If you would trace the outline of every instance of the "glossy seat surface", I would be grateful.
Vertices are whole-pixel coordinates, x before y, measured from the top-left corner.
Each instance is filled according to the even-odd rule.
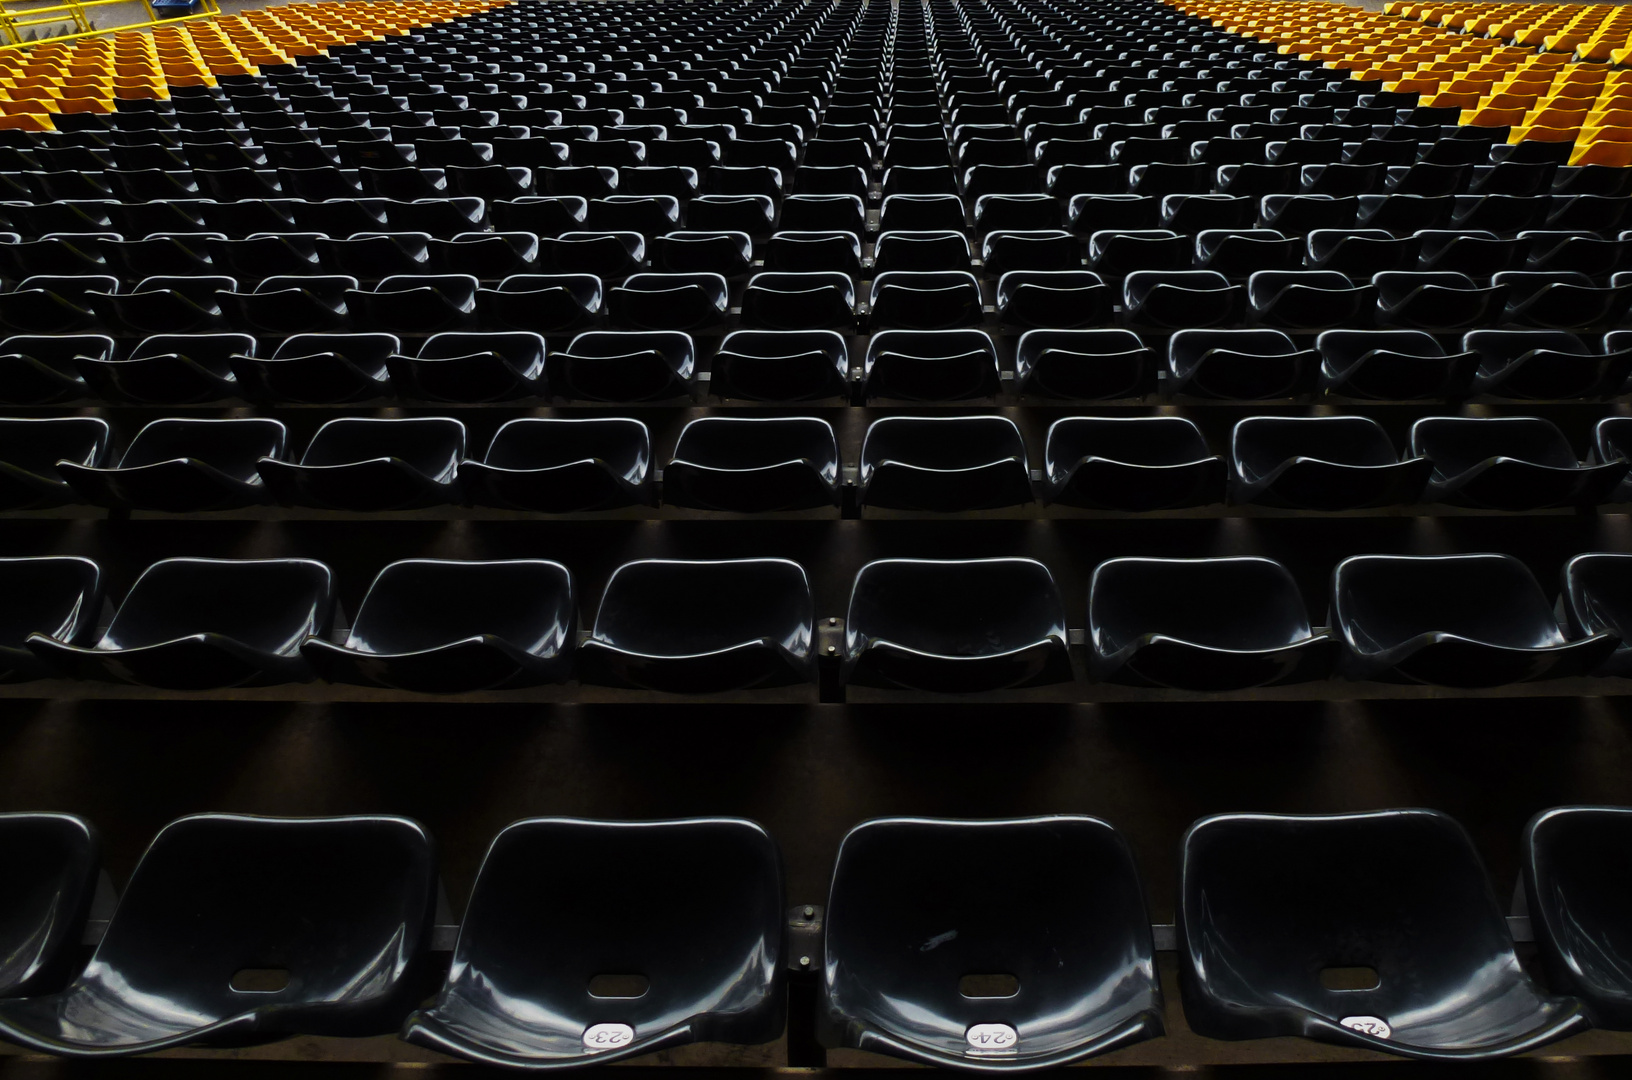
[[[283,504],[360,511],[394,510],[453,501],[458,497],[457,469],[466,447],[465,425],[454,419],[433,417],[397,418],[349,417],[328,421],[315,433],[298,465],[263,457],[256,466],[271,493]]]
[[[0,1037],[33,1050],[71,1057],[129,1055],[198,1041],[247,1043],[294,1034],[365,1036],[391,1031],[423,993],[424,959],[433,918],[436,877],[432,839],[416,822],[394,817],[278,819],[214,814],[183,818],[165,827],[144,853],[86,970],[60,993],[0,1002]],[[247,993],[233,988],[234,977],[247,970],[286,972],[284,987]]]
[[[1047,567],[1033,560],[1018,557],[954,561],[889,559],[869,563],[857,574],[847,613],[844,674],[849,683],[948,692],[982,691],[1066,681],[1073,677],[1068,656],[1064,602]]]
[[[1322,678],[1328,674],[1337,649],[1329,631],[1312,629],[1302,595],[1288,570],[1276,561],[1254,557],[1183,559],[1128,557],[1108,560],[1096,567],[1089,586],[1088,623],[1091,674],[1096,678],[1198,690],[1229,689]]]
[[[483,461],[463,460],[459,466],[461,483],[475,504],[558,513],[604,510],[654,501],[650,433],[642,421],[625,418],[547,418],[527,417],[506,422],[495,435]]]
[[[1544,993],[1521,968],[1504,917],[1471,840],[1459,824],[1436,811],[1411,809],[1327,816],[1232,814],[1206,818],[1192,826],[1183,842],[1178,923],[1181,986],[1186,1018],[1197,1035],[1237,1040],[1290,1034],[1410,1057],[1446,1060],[1477,1060],[1519,1053],[1584,1029],[1588,1022],[1577,1001]],[[1372,989],[1328,989],[1321,976],[1328,969],[1372,968],[1376,981]]]
[[[0,896],[0,999],[32,997],[60,990],[79,966],[81,941],[96,891],[100,869],[100,840],[94,828],[82,818],[60,813],[0,813],[0,857],[7,867],[7,888]]]
[[[1027,1071],[1072,1063],[1163,1033],[1161,998],[1143,893],[1130,849],[1113,827],[1095,818],[1060,816],[978,822],[888,817],[853,828],[840,845],[828,902],[820,1020],[824,1043],[878,1052],[928,1065],[988,1073]],[[1001,859],[970,858],[970,852],[1002,852]],[[1004,987],[990,976],[1008,977],[1018,988]],[[972,977],[979,997],[963,992]]]
[[[860,498],[863,505],[918,510],[953,512],[1015,505],[1033,501],[1026,448],[1018,426],[1005,416],[917,417],[891,416],[875,421],[868,429],[861,448],[859,472]]]
[[[1196,423],[1181,417],[1151,416],[1147,417],[1065,417],[1050,424],[1045,445],[1043,494],[1046,501],[1091,508],[1131,511],[1151,511],[1223,501],[1226,478],[1226,463],[1212,452]]]
[[[1433,466],[1424,456],[1400,460],[1382,425],[1367,417],[1324,416],[1320,417],[1251,417],[1238,422],[1232,435],[1231,448],[1236,500],[1315,510],[1338,510],[1412,502],[1419,496]]]
[[[81,664],[114,678],[138,684],[185,689],[310,680],[312,672],[298,649],[307,636],[326,632],[334,602],[334,582],[328,566],[308,559],[233,560],[174,558],[153,563],[136,581],[98,641],[84,646],[41,630],[30,635],[26,644],[48,662],[69,665]]]
[[[1424,498],[1506,510],[1520,510],[1569,505],[1586,505],[1602,501],[1626,477],[1627,461],[1609,461],[1595,465],[1583,465],[1557,425],[1538,417],[1445,417],[1426,417],[1412,424],[1411,453],[1432,459],[1433,467]]]
[[[0,508],[9,509],[56,505],[74,500],[75,494],[58,467],[60,461],[93,468],[105,463],[112,437],[108,422],[96,417],[0,418]]]
[[[775,844],[762,827],[747,820],[723,818],[634,822],[539,818],[513,823],[497,836],[482,863],[460,930],[450,973],[434,1004],[410,1017],[401,1033],[406,1041],[488,1064],[540,1069],[603,1063],[694,1042],[764,1043],[778,1036],[784,1024],[782,956],[784,909],[781,861]],[[643,991],[596,994],[597,976],[643,976]],[[659,902],[668,917],[652,919],[653,902]]]
[[[1632,883],[1632,809],[1606,806],[1564,806],[1543,811],[1530,820],[1524,832],[1521,851],[1522,881],[1526,904],[1548,986],[1579,998],[1594,1027],[1624,1030],[1632,1027],[1632,926],[1628,922],[1623,901]]]
[[[1608,658],[1617,645],[1617,635],[1604,629],[1574,640],[1567,639],[1548,599],[1526,565],[1506,554],[1466,554],[1443,556],[1364,555],[1347,558],[1334,569],[1332,581],[1332,620],[1345,645],[1342,669],[1352,677],[1458,686],[1483,686],[1586,673]]]
[[[115,466],[92,466],[60,461],[57,471],[82,501],[104,506],[180,512],[207,511],[247,506],[270,501],[256,466],[262,458],[281,459],[286,449],[287,433],[282,422],[268,418],[209,419],[201,418],[168,418],[152,421],[142,428]]]
[[[590,639],[579,647],[580,677],[585,681],[681,692],[697,692],[781,686],[808,681],[813,677],[813,600],[807,576],[799,564],[783,559],[761,558],[712,561],[644,560],[619,566],[606,585]]]
[[[1559,605],[1570,637],[1585,637],[1607,632],[1620,641],[1615,650],[1596,671],[1600,674],[1625,675],[1632,671],[1632,587],[1632,555],[1615,552],[1590,552],[1573,557],[1564,565]]]
[[[808,417],[735,417],[713,416],[690,420],[680,433],[673,457],[664,468],[664,501],[670,504],[725,511],[754,512],[804,509],[834,504],[838,501],[839,451],[833,428],[826,420]]]
[[[567,568],[544,559],[477,562],[418,559],[396,562],[384,567],[371,585],[342,644],[314,636],[301,644],[302,655],[326,672],[405,689],[429,692],[455,692],[562,680],[569,673],[576,625],[576,600]]]

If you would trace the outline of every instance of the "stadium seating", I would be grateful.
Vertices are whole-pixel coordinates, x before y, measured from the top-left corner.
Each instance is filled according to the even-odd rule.
[[[1632,642],[1632,17],[1612,5],[1389,0],[1381,12],[1335,0],[321,0],[0,47],[0,870],[0,1039],[23,1053],[100,1058],[182,1048],[234,1073],[243,1058],[562,1069],[630,1060],[698,1069],[879,1068],[884,1058],[988,1074],[1070,1065],[1114,1051],[1123,1067],[1342,1069],[1373,1054],[1475,1062],[1550,1045],[1567,1061],[1632,1054],[1624,727]]]

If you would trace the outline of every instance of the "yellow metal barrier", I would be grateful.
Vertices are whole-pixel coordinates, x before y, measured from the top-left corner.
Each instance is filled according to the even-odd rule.
[[[0,34],[6,45],[31,45],[54,41],[70,40],[90,35],[143,29],[183,20],[220,15],[220,10],[216,0],[200,0],[200,10],[183,16],[160,16],[149,0],[141,0],[149,18],[141,22],[115,27],[94,28],[87,9],[124,3],[129,0],[68,0],[29,6],[28,1],[0,3]],[[75,28],[73,32],[41,38],[26,43],[18,30],[33,26],[58,25],[70,22]]]

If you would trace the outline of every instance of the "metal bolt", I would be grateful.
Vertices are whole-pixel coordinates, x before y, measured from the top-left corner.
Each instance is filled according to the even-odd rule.
[[[836,626],[838,622],[837,617],[830,617],[828,621],[830,626]]]
[[[811,959],[808,955],[800,957],[800,966],[808,968],[811,964]]]
[[[806,919],[811,919],[814,917],[815,911],[814,907],[808,905],[803,908],[803,917]]]
[[[837,651],[836,646],[828,646],[826,651],[830,655],[836,654]]]

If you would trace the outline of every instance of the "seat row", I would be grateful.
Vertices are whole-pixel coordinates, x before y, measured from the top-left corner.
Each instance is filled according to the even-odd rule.
[[[22,958],[0,985],[0,1039],[66,1058],[129,1055],[224,1038],[400,1034],[406,1042],[491,1065],[540,1068],[603,1064],[693,1042],[765,1044],[784,1031],[794,936],[820,931],[816,1030],[821,1042],[969,1072],[1016,1072],[1076,1062],[1165,1034],[1165,1011],[1143,886],[1128,841],[1107,821],[1070,814],[992,821],[884,817],[857,824],[840,843],[826,901],[788,920],[779,847],[757,822],[721,817],[634,822],[535,817],[508,825],[487,848],[452,948],[452,966],[430,1006],[416,1008],[438,976],[430,958],[438,870],[431,836],[405,817],[273,818],[201,813],[166,824],[145,851],[84,969],[74,956],[99,884],[100,840],[88,821],[62,813],[0,815],[0,852],[14,869],[7,928],[45,926],[44,934],[2,943]],[[1521,883],[1547,984],[1526,972],[1473,840],[1449,815],[1421,808],[1332,815],[1216,814],[1193,823],[1181,844],[1176,928],[1183,1018],[1195,1034],[1224,1041],[1289,1035],[1420,1059],[1477,1061],[1517,1054],[1591,1028],[1632,1028],[1632,982],[1618,965],[1593,962],[1632,944],[1632,926],[1620,904],[1632,810],[1565,806],[1539,812],[1523,831]],[[691,887],[660,891],[669,919],[651,920],[653,873],[685,879]],[[1004,851],[1004,860],[967,860],[969,849]],[[186,1009],[143,1008],[156,993]]]
[[[217,275],[252,285],[272,276],[342,275],[373,283],[394,275],[467,274],[488,283],[540,272],[588,272],[612,282],[644,271],[717,274],[728,279],[747,278],[760,262],[768,272],[840,272],[860,281],[890,271],[976,271],[992,279],[1010,271],[1089,270],[1113,280],[1139,270],[1210,270],[1240,281],[1259,271],[1336,271],[1362,280],[1384,271],[1456,272],[1486,282],[1499,272],[1581,273],[1600,285],[1631,265],[1632,231],[1608,239],[1580,230],[1525,230],[1508,240],[1488,231],[1420,230],[1401,236],[1384,229],[1314,229],[1301,237],[1248,226],[1192,229],[1191,210],[1226,207],[1231,200],[1197,196],[1168,196],[1157,228],[1095,229],[1086,240],[1050,225],[1053,203],[1040,197],[983,197],[976,209],[978,244],[972,245],[961,227],[961,203],[934,228],[886,229],[874,236],[851,228],[776,231],[757,243],[747,232],[669,228],[677,214],[668,197],[616,197],[610,200],[542,200],[527,207],[543,216],[558,212],[573,229],[554,230],[549,222],[526,222],[546,229],[543,235],[526,229],[460,233],[445,241],[425,232],[372,230],[335,238],[318,232],[261,232],[236,240],[221,232],[161,232],[130,241],[114,233],[50,233],[34,241],[0,235],[0,271],[17,281],[36,276],[113,275],[127,283]],[[912,208],[934,206],[937,200],[915,199]],[[852,226],[865,217],[854,200]],[[664,227],[650,228],[641,217],[656,217]],[[889,212],[901,208],[902,197],[891,197]]]
[[[593,275],[511,275],[489,290],[470,274],[390,274],[366,289],[358,278],[339,274],[273,275],[245,293],[230,276],[145,277],[127,294],[112,275],[31,276],[0,296],[0,328],[27,335],[107,330],[126,336],[193,334],[236,328],[267,335],[346,330],[425,333],[483,326],[560,334],[594,325],[603,315],[618,329],[715,333],[733,325],[766,330],[856,329],[861,321],[853,277],[843,271],[763,272],[749,278],[733,320],[731,285],[718,273],[635,273],[608,289]],[[995,285],[1000,320],[1021,326],[1070,327],[1122,323],[1158,331],[1241,324],[1303,331],[1370,325],[1447,332],[1478,326],[1509,326],[1587,332],[1623,323],[1632,304],[1632,271],[1617,272],[1605,286],[1577,272],[1502,271],[1485,287],[1453,271],[1380,271],[1360,283],[1337,270],[1258,270],[1238,285],[1217,270],[1128,270],[1115,289],[1094,271],[1069,270],[1077,245],[1069,233],[993,234],[986,242],[995,259],[1046,268],[1004,270]],[[875,265],[865,308],[867,328],[933,331],[980,325],[986,320],[981,281],[967,269],[885,270]],[[878,260],[967,266],[967,246],[960,233],[887,235],[878,247]],[[1189,246],[1173,234],[1100,233],[1089,244],[1107,262],[1131,246],[1139,258],[1152,243]],[[849,234],[830,234],[809,242],[830,244],[853,261],[856,243]],[[638,235],[599,234],[614,254],[626,258]],[[402,254],[400,239],[381,237],[377,247]]]
[[[0,221],[19,237],[84,236],[82,260],[96,262],[99,241],[207,232],[242,240],[261,233],[310,232],[336,238],[381,231],[422,232],[441,240],[489,227],[553,237],[587,228],[634,231],[649,239],[678,230],[737,231],[761,238],[775,231],[846,231],[861,235],[875,229],[858,174],[843,173],[822,186],[837,190],[782,195],[779,175],[753,179],[753,170],[711,169],[709,186],[736,190],[681,196],[646,189],[692,184],[691,169],[685,167],[671,183],[668,170],[649,169],[623,191],[611,167],[560,168],[556,195],[450,195],[391,178],[396,196],[291,197],[264,183],[252,170],[240,170],[246,185],[231,199],[201,198],[179,190],[170,198],[124,202],[103,198],[0,202]],[[1299,177],[1319,168],[1323,177],[1337,166],[1261,166],[1261,170],[1292,169],[1290,173],[1250,172],[1251,166],[1219,166],[1238,180],[1213,193],[1207,186],[1123,193],[1092,166],[1059,165],[1051,168],[1048,194],[1031,185],[1008,191],[984,191],[978,176],[965,177],[961,191],[929,170],[891,170],[875,227],[884,231],[975,228],[982,235],[995,229],[1068,227],[1076,233],[1163,227],[1192,234],[1211,229],[1273,228],[1291,237],[1318,229],[1379,228],[1401,237],[1425,230],[1474,230],[1510,239],[1530,230],[1565,230],[1613,241],[1627,225],[1632,196],[1589,194],[1467,194],[1401,191],[1336,195],[1298,192]]]
[[[1040,472],[1034,472],[1020,426],[1005,416],[884,417],[869,424],[854,469],[842,462],[834,427],[820,417],[705,417],[688,421],[666,461],[656,458],[648,425],[633,418],[515,419],[500,426],[482,459],[468,458],[465,425],[451,418],[337,418],[320,427],[296,464],[288,460],[288,433],[277,419],[165,419],[149,421],[116,456],[109,424],[98,417],[0,419],[0,508],[15,510],[79,503],[115,508],[189,513],[270,504],[368,512],[462,503],[542,513],[584,513],[659,503],[721,512],[757,513],[834,507],[851,497],[859,507],[954,513],[1044,503],[1104,510],[1147,512],[1230,502],[1330,512],[1431,501],[1508,511],[1631,501],[1632,416],[1599,420],[1588,462],[1580,462],[1562,431],[1545,418],[1427,417],[1414,422],[1404,459],[1377,420],[1355,416],[1252,416],[1235,423],[1227,459],[1213,453],[1193,421],[1172,416],[1064,418],[1049,425]]]
[[[104,584],[97,564],[75,556],[0,559],[5,585],[0,651],[10,680],[83,675],[179,690],[309,681],[315,677],[429,693],[503,689],[567,681],[685,693],[794,686],[816,680],[818,656],[812,588],[800,564],[775,558],[710,561],[641,560],[612,572],[590,632],[579,640],[575,582],[564,565],[540,559],[482,562],[406,559],[380,571],[348,628],[336,626],[335,582],[327,565],[308,559],[246,560],[166,559],[144,570],[104,629],[98,627]],[[1526,566],[1510,555],[1359,555],[1341,561],[1331,577],[1331,630],[1312,626],[1299,588],[1285,566],[1265,558],[1113,558],[1096,566],[1087,596],[1087,670],[1093,681],[1214,692],[1340,677],[1359,680],[1475,688],[1590,674],[1625,677],[1632,671],[1632,555],[1604,553],[1579,555],[1564,567],[1560,616]],[[840,645],[826,651],[853,685],[957,693],[1040,686],[1074,680],[1064,600],[1048,568],[1029,558],[950,560],[887,559],[868,563],[855,577]]]
[[[709,358],[691,335],[676,331],[586,331],[554,350],[532,332],[443,332],[427,337],[411,352],[397,336],[385,333],[296,333],[264,357],[250,334],[218,333],[149,336],[123,354],[112,338],[93,334],[19,335],[0,340],[0,401],[23,406],[89,399],[181,405],[235,398],[254,402],[328,404],[387,398],[462,403],[556,397],[572,400],[632,402],[689,399],[699,388],[705,359],[709,389],[719,397],[766,401],[831,399],[953,401],[994,397],[1008,380],[992,336],[973,328],[924,331],[889,329],[872,334],[859,358],[837,331],[732,331]],[[1375,400],[1457,400],[1476,394],[1530,401],[1620,396],[1628,388],[1628,331],[1612,331],[1599,340],[1552,330],[1475,330],[1450,343],[1421,330],[1326,330],[1307,348],[1278,328],[1178,330],[1166,342],[1125,329],[1027,330],[1017,341],[1011,383],[1017,392],[1049,399],[1107,400],[1143,397],[1157,391],[1198,400],[1270,400],[1311,393]],[[568,310],[593,287],[592,279],[507,294]],[[1016,304],[1043,303],[1025,283],[1010,298]]]

